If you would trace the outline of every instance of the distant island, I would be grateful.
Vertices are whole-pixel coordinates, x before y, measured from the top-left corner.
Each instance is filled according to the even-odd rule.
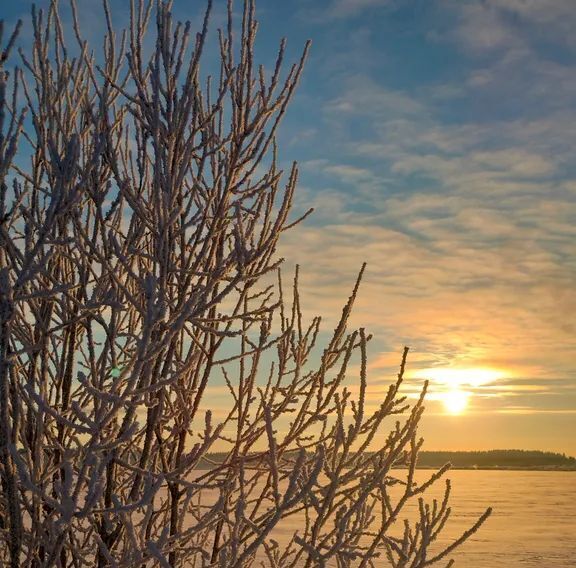
[[[511,450],[467,451],[421,451],[418,456],[418,468],[438,468],[449,461],[454,469],[503,469],[526,470],[547,470],[576,471],[576,458],[563,454],[551,452],[510,449]]]
[[[576,458],[564,454],[534,450],[525,450],[510,449],[506,450],[472,451],[419,451],[417,467],[421,469],[438,468],[447,463],[451,463],[453,469],[509,470],[570,471],[576,471]],[[211,453],[202,458],[196,469],[210,469],[222,463],[228,454],[222,453]]]

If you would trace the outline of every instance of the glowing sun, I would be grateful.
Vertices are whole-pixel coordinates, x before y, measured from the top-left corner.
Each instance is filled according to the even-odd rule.
[[[436,400],[442,403],[447,414],[458,415],[465,413],[468,408],[473,395],[477,395],[480,389],[486,385],[496,383],[508,374],[500,369],[482,367],[462,368],[444,368],[436,367],[420,370],[416,376],[430,380],[432,387],[431,400]]]
[[[469,393],[458,389],[454,389],[446,392],[441,395],[441,399],[447,412],[457,415],[462,413],[468,407]]]

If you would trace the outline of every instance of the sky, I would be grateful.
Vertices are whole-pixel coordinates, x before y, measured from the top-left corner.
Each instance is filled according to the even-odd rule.
[[[287,37],[289,58],[296,60],[307,38],[313,43],[300,88],[283,123],[279,138],[280,158],[285,165],[296,159],[301,167],[295,213],[314,206],[315,214],[286,236],[279,252],[287,258],[287,270],[298,262],[304,303],[308,314],[322,314],[326,327],[336,322],[363,261],[367,267],[352,323],[371,331],[368,398],[375,407],[395,375],[404,345],[410,346],[407,390],[414,395],[426,377],[431,383],[422,432],[428,449],[477,450],[497,448],[542,449],[576,454],[576,169],[573,153],[576,146],[576,7],[572,0],[258,0],[257,7],[260,29],[255,59],[271,66],[281,37]],[[97,1],[79,0],[81,25],[88,39],[101,37],[105,22]],[[31,2],[4,3],[0,13],[8,22],[27,15]],[[126,25],[129,1],[113,1],[114,24]],[[174,1],[176,17],[198,19],[187,1]],[[214,27],[223,21],[224,0],[215,0]]]

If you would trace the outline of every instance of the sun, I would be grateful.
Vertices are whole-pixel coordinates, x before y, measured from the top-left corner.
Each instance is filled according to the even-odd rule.
[[[441,399],[447,412],[454,415],[458,415],[464,412],[468,405],[469,393],[458,389],[453,389],[442,394]]]
[[[466,412],[474,395],[481,395],[481,389],[487,385],[493,384],[508,376],[508,371],[487,367],[434,367],[417,370],[413,376],[430,381],[431,389],[429,400],[435,400],[443,403],[445,414],[460,415]]]

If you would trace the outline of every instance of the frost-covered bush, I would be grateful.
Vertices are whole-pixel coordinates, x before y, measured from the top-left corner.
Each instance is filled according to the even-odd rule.
[[[262,562],[267,566],[427,566],[443,559],[484,521],[489,511],[451,546],[435,547],[435,539],[449,515],[448,488],[443,502],[420,503],[416,523],[402,522],[405,507],[445,473],[445,467],[419,486],[413,477],[421,441],[416,436],[425,394],[411,406],[401,394],[406,351],[398,375],[374,413],[366,409],[366,332],[347,327],[360,278],[329,341],[319,346],[320,318],[303,321],[296,277],[284,297],[276,250],[279,236],[299,222],[290,215],[298,175],[295,164],[286,175],[278,167],[275,134],[301,74],[308,46],[299,61],[285,70],[283,42],[271,73],[256,65],[254,58],[255,25],[253,1],[244,2],[240,26],[234,25],[230,3],[227,24],[219,34],[219,64],[211,78],[201,72],[211,4],[199,30],[172,20],[169,4],[132,2],[130,29],[115,34],[109,9],[104,7],[107,34],[99,57],[82,38],[75,12],[71,29],[64,29],[55,2],[47,12],[33,11],[31,45],[15,54],[16,32],[8,38],[0,62],[0,364],[0,561],[7,566],[202,566],[243,567]],[[76,39],[67,48],[64,33]],[[154,27],[154,44],[145,32]]]

